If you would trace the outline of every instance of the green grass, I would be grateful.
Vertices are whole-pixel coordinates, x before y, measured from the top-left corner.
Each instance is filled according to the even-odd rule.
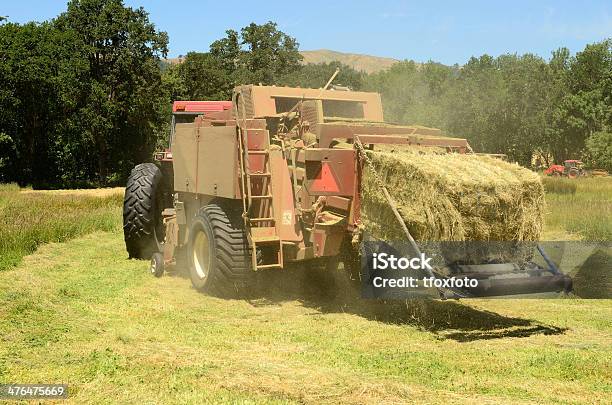
[[[45,245],[16,268],[0,273],[0,382],[67,383],[70,387],[70,403],[183,403],[378,403],[382,402],[523,403],[604,403],[612,392],[610,375],[611,363],[612,306],[609,300],[481,300],[396,304],[355,301],[336,302],[303,293],[293,278],[277,281],[248,301],[218,299],[194,291],[187,278],[166,276],[158,280],[148,274],[147,262],[127,260],[120,232],[97,233],[62,244]]]
[[[196,293],[187,278],[178,276],[150,277],[147,262],[128,260],[120,231],[121,191],[37,192],[0,185],[0,269],[0,349],[0,383],[67,383],[70,387],[70,403],[198,403],[434,403],[605,403],[612,393],[612,301],[575,299],[427,301],[384,303],[356,300],[328,300],[305,288],[293,272],[258,289],[251,300],[225,300]],[[546,231],[580,236],[610,230],[610,179],[579,179],[575,193],[547,193]],[[588,215],[567,215],[566,206],[593,207]]]
[[[604,178],[581,178],[573,180],[562,178],[545,178],[546,198],[545,233],[545,239],[552,234],[562,234],[567,233],[576,235],[581,239],[597,241],[612,241],[612,177]],[[575,192],[568,191],[575,187]]]
[[[49,242],[60,242],[98,230],[110,231],[121,228],[121,212],[122,196],[121,189],[102,191],[93,190],[73,192],[63,191],[33,192],[10,184],[0,185],[0,271],[17,265],[25,255],[31,254],[39,245]]]
[[[547,193],[560,194],[575,194],[577,189],[577,181],[572,179],[567,178],[555,177],[543,177],[542,180],[544,188]]]

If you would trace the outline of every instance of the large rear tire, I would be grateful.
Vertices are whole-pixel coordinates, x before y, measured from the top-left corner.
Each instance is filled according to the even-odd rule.
[[[136,166],[131,172],[126,185],[123,209],[123,224],[125,244],[130,258],[143,259],[150,259],[153,253],[160,251],[164,235],[164,229],[161,216],[164,205],[162,174],[160,169],[154,163],[144,163]]]
[[[194,287],[204,292],[222,296],[243,296],[251,286],[254,276],[251,264],[251,256],[243,221],[239,210],[213,202],[202,208],[191,225],[189,234],[188,255],[190,277]]]

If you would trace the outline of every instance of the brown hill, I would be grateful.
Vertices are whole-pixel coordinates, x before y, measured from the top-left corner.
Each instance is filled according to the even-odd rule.
[[[181,55],[181,56],[175,58],[171,58],[163,59],[163,62],[167,63],[171,65],[178,64],[182,63],[184,60],[184,56]]]
[[[388,68],[399,61],[397,59],[360,54],[346,53],[323,49],[319,50],[299,51],[303,57],[303,63],[327,63],[337,61],[349,66],[358,71],[363,71],[367,73],[377,72]],[[183,62],[184,57],[180,56],[176,58],[169,58],[163,61],[169,64],[179,64]]]
[[[383,70],[388,68],[399,61],[397,59],[360,54],[346,53],[323,49],[319,50],[301,51],[300,52],[304,58],[304,63],[328,63],[334,61],[338,61],[351,67],[356,70],[371,73]]]

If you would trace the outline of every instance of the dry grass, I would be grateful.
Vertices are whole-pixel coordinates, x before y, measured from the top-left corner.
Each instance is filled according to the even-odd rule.
[[[123,188],[87,190],[35,191],[20,188],[15,185],[0,185],[0,271],[17,265],[25,255],[30,254],[40,245],[47,242],[60,242],[98,230],[112,230],[120,228]]]
[[[95,197],[100,198],[122,196],[124,192],[124,187],[116,187],[114,188],[83,189],[48,190],[40,190],[22,189],[21,192],[25,194],[32,194],[39,195],[37,194],[47,195],[52,197],[57,196],[67,196],[90,197]]]
[[[545,184],[548,190],[546,194],[545,232],[543,236],[544,240],[563,240],[582,239],[598,241],[612,241],[612,177],[604,177],[600,178],[581,178],[574,180],[562,178],[545,178]],[[575,192],[567,192],[570,188],[575,188]]]

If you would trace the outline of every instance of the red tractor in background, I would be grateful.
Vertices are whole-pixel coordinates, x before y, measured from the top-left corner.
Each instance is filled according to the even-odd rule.
[[[586,172],[583,167],[583,162],[578,160],[565,160],[562,165],[558,165],[554,164],[544,171],[544,174],[548,176],[554,176],[558,177],[563,176],[573,179],[582,176],[586,176]]]

